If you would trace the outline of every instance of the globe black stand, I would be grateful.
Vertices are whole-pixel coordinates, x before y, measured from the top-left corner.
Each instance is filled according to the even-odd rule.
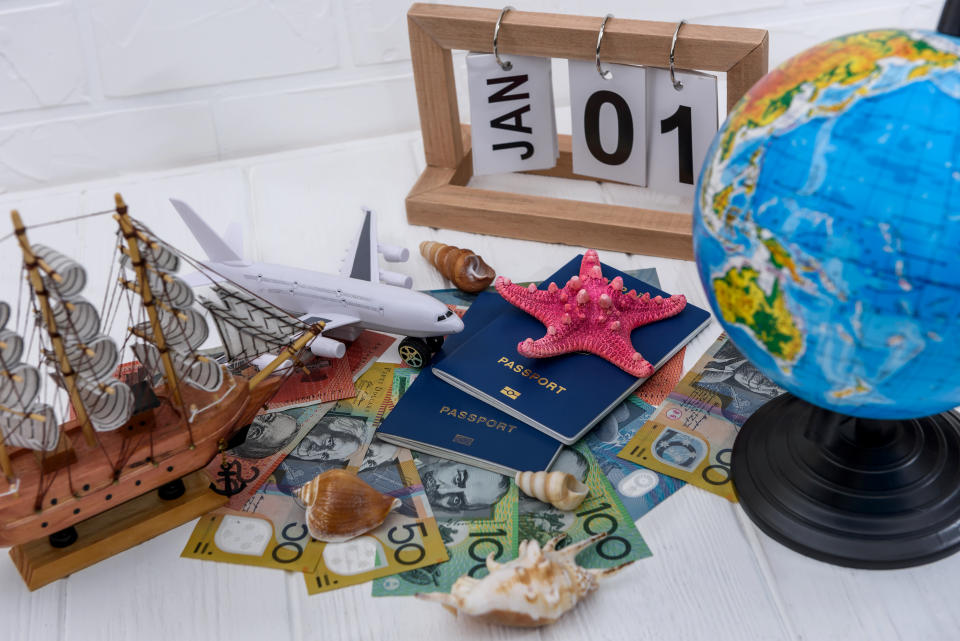
[[[798,552],[826,562],[854,568],[887,569],[908,567],[935,561],[960,549],[960,415],[952,412],[910,420],[867,420],[824,410],[787,393],[761,407],[741,428],[732,452],[732,478],[744,510],[763,532]]]

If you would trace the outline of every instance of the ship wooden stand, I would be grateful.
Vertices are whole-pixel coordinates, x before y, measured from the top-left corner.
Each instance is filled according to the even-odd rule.
[[[76,525],[77,541],[66,547],[56,548],[48,538],[42,538],[10,548],[10,555],[28,588],[34,590],[128,549],[181,525],[223,505],[229,499],[209,489],[210,480],[202,469],[183,478],[184,492],[179,498],[162,499],[160,490],[139,496]]]
[[[194,291],[175,275],[184,257],[127,214],[127,208],[118,193],[114,215],[119,226],[116,253],[122,271],[99,312],[79,294],[86,284],[86,271],[77,262],[48,247],[27,242],[27,229],[16,211],[12,212],[15,234],[24,258],[29,304],[22,327],[7,328],[11,307],[0,300],[0,545],[11,545],[10,555],[31,591],[154,537],[222,505],[227,498],[214,492],[203,470],[234,431],[250,423],[284,380],[274,372],[286,361],[294,360],[323,329],[322,322],[309,326],[243,290],[217,285],[218,301],[200,299],[217,326],[230,367],[197,351],[210,335],[204,315],[193,309]],[[106,334],[121,310],[130,314],[122,347]],[[250,379],[239,373],[249,361],[268,353],[279,355]],[[26,345],[36,346],[38,365],[22,362]],[[119,360],[128,342],[137,361],[120,366]],[[72,416],[63,424],[56,419],[58,398],[61,412]],[[52,384],[39,371],[46,369]],[[115,301],[127,296],[126,306]]]

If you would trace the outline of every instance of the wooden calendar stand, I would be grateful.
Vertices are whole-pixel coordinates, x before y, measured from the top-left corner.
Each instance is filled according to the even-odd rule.
[[[451,49],[490,52],[499,10],[417,3],[407,13],[413,68],[427,166],[405,201],[409,223],[503,236],[692,260],[692,214],[669,212],[470,188],[466,185],[473,173],[468,128],[460,124]],[[768,69],[768,33],[764,30],[687,24],[682,28],[675,51],[676,68],[726,72],[728,111]],[[601,18],[566,15],[511,11],[502,19],[498,47],[502,54],[593,60]],[[603,62],[669,67],[669,53],[676,24],[613,18],[606,24],[602,53]],[[555,167],[530,173],[575,179],[598,180],[572,173],[571,136],[561,135],[559,141],[560,156]]]

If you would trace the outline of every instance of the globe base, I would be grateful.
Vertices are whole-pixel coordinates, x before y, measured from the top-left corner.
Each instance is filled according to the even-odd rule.
[[[862,419],[822,409],[787,393],[763,405],[744,425],[735,440],[732,457],[732,479],[744,511],[763,532],[793,550],[822,561],[851,568],[874,569],[905,568],[932,562],[960,550],[960,414],[949,412],[917,419],[893,420]]]

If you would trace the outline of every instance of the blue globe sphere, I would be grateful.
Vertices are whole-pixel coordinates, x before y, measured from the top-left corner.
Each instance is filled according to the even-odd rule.
[[[697,187],[694,220],[694,245],[699,272],[714,310],[737,347],[772,380],[810,403],[847,414],[870,418],[907,418],[933,414],[960,405],[960,200],[960,40],[931,32],[889,30],[858,33],[827,41],[792,58],[759,81],[732,110],[708,152]]]

